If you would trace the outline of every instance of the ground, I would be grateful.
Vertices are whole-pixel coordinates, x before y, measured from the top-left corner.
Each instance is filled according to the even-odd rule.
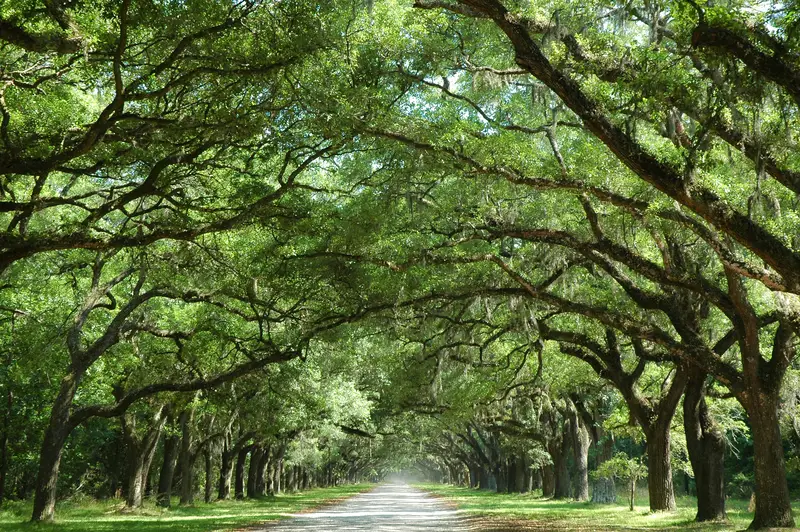
[[[444,502],[426,493],[403,484],[384,484],[375,489],[358,495],[345,502],[314,512],[299,516],[261,529],[267,532],[318,532],[337,531],[410,532],[454,532],[468,529],[456,510]]]
[[[625,500],[620,500],[619,504],[609,505],[543,499],[534,494],[503,494],[438,484],[422,484],[415,486],[436,495],[460,510],[473,529],[485,532],[496,532],[538,530],[603,531],[658,530],[727,531],[745,530],[754,515],[747,511],[748,500],[728,500],[727,507],[729,521],[724,523],[695,524],[696,500],[690,497],[677,497],[678,508],[677,512],[661,513],[650,513],[646,496],[638,497],[634,511],[630,511]],[[796,521],[800,522],[800,507],[795,508]]]
[[[60,502],[57,506],[55,523],[42,526],[27,523],[31,513],[31,503],[7,502],[0,510],[0,532],[29,532],[40,529],[55,532],[165,532],[169,531],[204,532],[239,529],[272,520],[285,518],[289,515],[343,499],[374,487],[370,485],[349,485],[323,489],[316,489],[296,494],[283,494],[279,496],[255,500],[235,501],[220,501],[209,504],[199,503],[193,506],[177,507],[167,510],[157,508],[149,502],[143,510],[130,513],[120,511],[123,505],[119,500],[96,501],[74,499]]]
[[[748,501],[728,500],[729,521],[724,523],[694,524],[695,500],[687,497],[679,498],[677,512],[652,514],[648,511],[646,497],[639,498],[634,511],[629,511],[626,504],[604,505],[542,499],[535,494],[500,494],[438,484],[426,484],[413,487],[397,484],[342,486],[256,500],[219,502],[165,510],[149,505],[143,510],[131,513],[121,512],[122,501],[62,501],[57,508],[57,520],[54,524],[36,525],[25,523],[31,509],[29,503],[7,503],[0,511],[0,531],[25,532],[44,530],[56,532],[100,531],[149,532],[181,531],[190,532],[230,531],[247,532],[328,532],[339,531],[402,532],[497,532],[557,530],[581,531],[684,530],[715,532],[744,530],[753,517],[747,510]]]

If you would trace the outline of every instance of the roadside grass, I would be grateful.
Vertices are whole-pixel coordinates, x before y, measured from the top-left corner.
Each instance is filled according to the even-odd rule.
[[[444,498],[455,505],[471,519],[474,528],[480,530],[576,530],[596,531],[637,530],[682,530],[723,532],[746,529],[754,515],[747,511],[749,500],[728,500],[726,507],[729,521],[722,523],[695,523],[696,498],[684,496],[677,499],[678,511],[653,513],[649,511],[646,492],[637,498],[634,511],[630,511],[624,496],[618,498],[618,504],[606,505],[560,500],[542,499],[539,494],[504,494],[439,484],[419,484],[414,486]],[[800,523],[800,508],[795,506],[795,517]]]
[[[179,507],[174,505],[171,509],[158,508],[149,500],[141,510],[130,512],[123,511],[123,501],[116,499],[99,501],[89,500],[60,502],[56,508],[56,519],[54,523],[27,523],[32,509],[31,503],[12,501],[5,504],[0,509],[0,530],[11,532],[51,531],[56,532],[103,532],[107,531],[134,532],[154,532],[177,531],[206,532],[237,529],[287,517],[287,514],[299,512],[349,497],[372,488],[370,484],[361,484],[314,489],[303,492],[243,501],[222,501]]]

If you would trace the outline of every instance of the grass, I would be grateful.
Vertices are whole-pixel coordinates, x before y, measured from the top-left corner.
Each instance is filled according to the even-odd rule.
[[[9,502],[0,509],[0,531],[27,532],[37,531],[68,532],[89,531],[154,532],[177,531],[206,532],[237,529],[287,517],[291,513],[295,513],[348,497],[369,489],[372,485],[361,484],[315,489],[304,492],[254,500],[236,501],[220,501],[208,504],[201,503],[191,506],[166,509],[157,508],[152,502],[148,502],[143,509],[132,512],[122,512],[123,502],[119,500],[103,500],[65,501],[58,504],[56,510],[56,522],[33,524],[26,522],[32,510],[30,502]]]
[[[749,500],[727,500],[728,521],[724,523],[695,524],[696,500],[691,497],[679,497],[677,501],[678,511],[653,513],[649,511],[646,492],[637,498],[634,511],[630,511],[626,500],[618,496],[618,504],[604,505],[571,501],[543,499],[535,494],[503,494],[438,484],[420,484],[415,486],[446,499],[473,518],[474,528],[481,530],[637,530],[684,530],[721,532],[746,529],[754,515],[747,510]],[[800,508],[795,508],[795,518],[800,522]]]

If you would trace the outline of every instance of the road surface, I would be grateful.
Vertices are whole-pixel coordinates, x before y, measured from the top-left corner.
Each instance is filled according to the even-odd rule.
[[[440,501],[426,493],[403,484],[384,484],[370,491],[355,496],[345,501],[311,513],[298,514],[291,518],[263,529],[270,532],[316,532],[339,531],[403,532],[439,531],[444,532],[461,532],[469,529],[459,518],[459,512],[450,508]]]

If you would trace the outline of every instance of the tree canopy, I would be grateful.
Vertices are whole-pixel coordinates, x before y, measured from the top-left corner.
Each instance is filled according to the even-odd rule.
[[[379,480],[400,469],[474,487],[607,503],[615,498],[614,479],[646,478],[651,511],[674,511],[677,478],[692,479],[699,521],[725,519],[725,496],[756,497],[752,528],[793,527],[791,496],[800,486],[799,371],[800,300],[799,13],[796,5],[742,0],[608,2],[465,0],[286,2],[20,0],[0,6],[0,460],[0,499],[34,497],[32,520],[52,520],[59,497],[81,488],[98,497],[122,495],[131,508],[152,492],[165,507],[176,489],[185,505],[202,486],[206,502],[361,479]]]

